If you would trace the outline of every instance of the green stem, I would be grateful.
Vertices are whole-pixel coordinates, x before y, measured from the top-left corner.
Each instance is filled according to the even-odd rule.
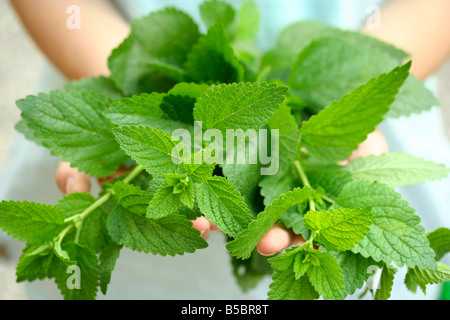
[[[311,186],[304,170],[300,162],[301,161],[296,160],[294,163],[296,170],[299,175],[302,182],[305,186],[311,187]]]
[[[140,174],[144,169],[142,166],[143,165],[138,165],[124,178],[123,182],[128,183],[130,182]]]
[[[332,204],[336,203],[335,202],[334,200],[324,195],[322,195],[322,199]]]
[[[72,216],[64,220],[65,223],[76,220],[79,221],[83,221],[86,217],[88,215],[93,211],[99,207],[104,203],[111,197],[112,194],[109,190],[107,193],[100,198],[95,201],[92,205],[85,209],[82,213]]]
[[[99,207],[107,201],[112,195],[112,190],[109,190],[101,197],[95,201],[92,205],[85,209],[82,213],[72,216],[64,220],[65,223],[76,220],[78,223],[82,223],[83,220],[93,211]],[[143,171],[143,167],[141,165],[137,165],[123,180],[123,182],[128,183],[130,182],[136,177]]]
[[[294,166],[304,186],[310,187],[311,189],[311,186],[308,179],[306,174],[299,160],[297,160],[294,162]],[[311,211],[315,211],[316,210],[315,205],[315,203],[313,199],[310,199],[309,202],[309,207]]]
[[[69,225],[63,230],[54,238],[55,243],[59,242],[60,243],[64,237],[74,226],[74,224],[70,224],[72,225]]]

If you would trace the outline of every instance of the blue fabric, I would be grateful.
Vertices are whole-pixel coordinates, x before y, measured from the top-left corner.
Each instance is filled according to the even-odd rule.
[[[292,23],[301,20],[313,20],[345,29],[351,29],[355,30],[360,27],[367,15],[371,13],[370,8],[383,2],[382,0],[290,0],[256,0],[255,3],[257,4],[261,14],[261,27],[257,42],[259,46],[262,50],[267,50],[275,44],[276,37],[283,28]],[[129,18],[135,18],[166,7],[176,7],[188,14],[202,27],[198,6],[205,1],[199,0],[150,0],[116,0],[117,5],[121,8]],[[244,0],[227,0],[234,8],[239,9]]]

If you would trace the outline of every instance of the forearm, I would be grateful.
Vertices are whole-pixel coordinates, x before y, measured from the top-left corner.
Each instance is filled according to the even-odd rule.
[[[93,76],[108,74],[107,59],[112,49],[116,47],[127,35],[129,31],[129,25],[111,3],[107,0],[10,0],[32,38],[52,63],[70,80]],[[80,9],[80,29],[71,29],[67,27],[67,20],[71,14],[65,12],[70,5],[77,5]]]
[[[416,75],[419,79],[424,79],[438,69],[450,56],[450,0],[391,0],[382,7],[380,17],[381,19],[380,28],[369,28],[363,25],[363,32],[376,37],[400,48],[411,54],[412,62],[411,72]]]

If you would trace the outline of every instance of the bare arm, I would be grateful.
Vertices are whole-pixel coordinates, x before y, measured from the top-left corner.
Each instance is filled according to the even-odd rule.
[[[381,18],[380,29],[373,29],[363,26],[363,32],[387,42],[393,44],[411,54],[412,58],[412,62],[411,73],[415,74],[419,79],[424,79],[437,70],[450,56],[450,1],[446,0],[391,0],[382,7],[380,18]]]
[[[128,34],[130,27],[113,5],[107,0],[10,0],[26,28],[36,43],[52,63],[70,80],[93,76],[108,75],[107,58],[113,48],[117,46]],[[66,9],[72,5],[80,7],[80,29],[69,29],[66,22],[70,15]]]

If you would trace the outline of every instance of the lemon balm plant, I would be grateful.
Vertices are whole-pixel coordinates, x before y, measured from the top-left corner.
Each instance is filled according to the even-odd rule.
[[[426,233],[414,211],[394,188],[444,178],[450,173],[446,167],[402,152],[361,158],[345,166],[337,164],[348,157],[385,118],[406,116],[427,110],[438,103],[432,93],[409,73],[410,63],[405,52],[357,32],[342,31],[312,22],[299,22],[288,27],[280,34],[275,47],[267,52],[259,52],[254,40],[258,32],[259,14],[254,3],[246,1],[238,11],[221,1],[206,1],[199,8],[206,33],[200,34],[198,25],[185,13],[170,7],[133,21],[130,36],[111,53],[108,62],[112,76],[85,79],[68,84],[63,89],[27,97],[17,102],[23,118],[15,127],[28,138],[49,149],[51,153],[92,176],[103,178],[111,176],[121,167],[126,167],[128,172],[103,185],[98,199],[87,193],[68,194],[52,205],[18,201],[1,201],[0,206],[0,228],[27,245],[17,265],[17,281],[33,281],[46,278],[54,279],[65,299],[95,299],[99,290],[105,294],[122,247],[159,255],[183,255],[208,246],[190,221],[204,215],[227,236],[227,246],[237,283],[245,290],[252,288],[266,275],[273,278],[268,299],[342,299],[363,287],[370,277],[369,266],[381,268],[380,288],[375,291],[374,299],[389,299],[397,267],[408,266],[405,284],[411,291],[450,279],[450,267],[439,261],[450,249],[450,230],[445,227]],[[215,130],[225,136],[228,130],[273,130],[278,133],[270,147],[279,164],[276,174],[261,175],[262,163],[215,163],[210,141],[202,142],[189,157],[184,153],[173,154],[173,150],[186,150],[197,143],[173,138],[172,133],[177,129],[195,132],[194,122],[201,122],[204,130]],[[276,223],[282,223],[307,241],[270,258],[260,256],[255,248],[259,240]],[[67,286],[74,265],[80,270],[79,286]]]

